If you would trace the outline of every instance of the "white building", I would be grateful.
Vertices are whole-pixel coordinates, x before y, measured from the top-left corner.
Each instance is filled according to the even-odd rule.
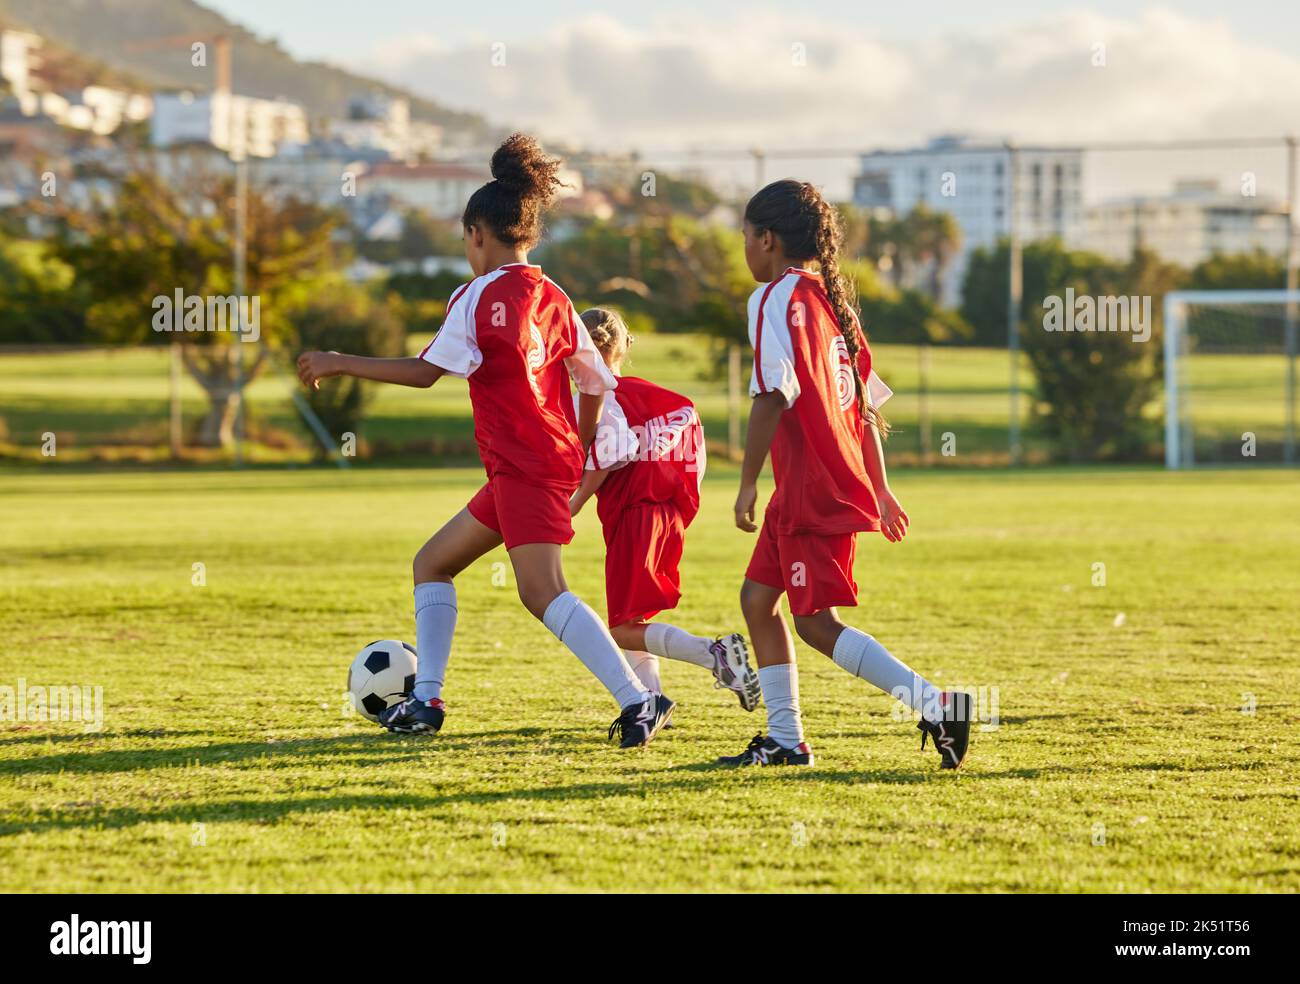
[[[1260,249],[1276,256],[1286,255],[1289,218],[1284,204],[1276,200],[1223,191],[1214,179],[1187,179],[1176,182],[1172,195],[1145,196],[1111,200],[1088,207],[1085,216],[1087,247],[1117,260],[1127,260],[1139,244],[1165,259],[1189,268],[1217,253],[1226,254],[1250,252]]]
[[[25,32],[4,29],[0,34],[0,76],[20,102],[26,93],[31,91],[32,72],[39,66],[39,59],[34,52],[40,47],[42,39],[36,35]]]
[[[171,92],[155,94],[151,138],[154,147],[167,147],[178,143],[207,142],[237,158],[242,156],[266,158],[305,145],[310,139],[306,114],[301,106],[284,100],[269,100],[216,91],[211,93]]]
[[[976,248],[993,246],[1010,231],[1011,151],[1002,142],[984,142],[957,135],[936,138],[922,148],[898,151],[878,151],[861,156],[861,172],[854,179],[854,202],[864,208],[886,210],[900,218],[921,203],[934,211],[952,213],[961,230],[962,243],[943,280],[943,302],[957,305],[970,255]],[[1056,237],[1071,245],[1078,245],[1083,233],[1081,150],[1031,147],[1017,147],[1019,199],[1018,226],[1024,242]]]
[[[469,196],[491,177],[485,169],[462,164],[440,162],[414,165],[382,162],[370,166],[359,182],[364,195],[386,195],[410,207],[422,209],[436,218],[453,218],[461,215]]]
[[[356,98],[350,103],[347,119],[330,121],[327,128],[329,136],[356,150],[380,152],[393,160],[410,161],[435,155],[442,146],[443,129],[437,125],[410,119],[409,100],[379,95]]]

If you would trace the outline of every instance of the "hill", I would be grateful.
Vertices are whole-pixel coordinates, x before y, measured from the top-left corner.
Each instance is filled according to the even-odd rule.
[[[29,30],[49,40],[56,48],[77,53],[83,58],[142,81],[146,86],[203,88],[211,85],[210,69],[197,78],[186,47],[136,51],[129,45],[147,38],[224,34],[231,38],[234,57],[234,89],[241,94],[268,98],[283,97],[303,105],[313,117],[343,115],[350,98],[361,94],[379,92],[410,99],[412,117],[444,126],[450,139],[473,140],[490,137],[491,127],[477,114],[459,112],[390,85],[325,63],[297,61],[272,39],[262,38],[193,0],[62,0],[56,3],[39,0],[0,0],[0,23]]]

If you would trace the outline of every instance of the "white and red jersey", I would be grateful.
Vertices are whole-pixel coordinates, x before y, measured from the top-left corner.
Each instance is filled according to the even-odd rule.
[[[569,385],[570,377],[581,392],[596,396],[616,388],[617,380],[605,365],[567,295],[534,265],[518,263],[502,266],[457,289],[451,297],[443,327],[419,357],[444,369],[448,374],[468,379],[478,448],[489,479],[498,474],[516,475],[538,484],[575,488],[581,477],[583,457]]]
[[[776,391],[783,395],[786,403],[771,450],[776,487],[767,511],[778,534],[833,534],[880,529],[878,503],[864,464],[863,445],[866,425],[857,409],[853,367],[833,308],[818,274],[792,267],[753,293],[748,304],[749,337],[755,351],[750,396]],[[888,399],[889,391],[873,374],[870,350],[858,327],[860,349],[857,368],[862,379],[868,382],[868,399],[876,406]]]
[[[586,466],[588,470],[607,469],[611,472],[597,491],[597,511],[604,528],[609,531],[625,511],[636,506],[657,503],[673,503],[685,525],[689,525],[699,510],[700,487],[707,463],[702,423],[690,399],[640,378],[621,376],[617,390],[606,393],[596,434]]]

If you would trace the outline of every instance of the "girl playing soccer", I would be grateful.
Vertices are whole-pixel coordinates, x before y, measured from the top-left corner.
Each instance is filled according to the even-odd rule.
[[[485,486],[417,552],[413,563],[418,663],[414,693],[381,714],[380,722],[391,731],[436,733],[446,716],[442,692],[458,612],[453,578],[485,553],[505,543],[523,604],[600,680],[623,709],[609,731],[620,735],[622,748],[645,745],[670,718],[674,702],[645,690],[597,614],[567,589],[561,565],[561,546],[573,539],[569,498],[581,479],[586,448],[594,437],[604,395],[618,384],[602,361],[567,295],[526,258],[541,234],[541,216],[558,187],[559,160],[545,156],[534,139],[516,133],[491,158],[492,179],[471,196],[462,216],[466,256],[477,278],[452,293],[443,326],[433,341],[415,358],[379,359],[308,351],[298,359],[299,377],[312,387],[322,378],[341,375],[427,388],[446,374],[468,379],[478,448],[488,477]],[[570,376],[580,391],[577,421],[569,388]]]
[[[836,214],[812,184],[785,179],[766,186],[749,201],[743,218],[746,262],[760,286],[749,299],[748,320],[755,361],[750,389],[753,402],[735,516],[738,528],[754,533],[758,478],[770,449],[775,486],[741,590],[741,604],[755,652],[762,694],[768,713],[768,735],[758,734],[741,754],[718,760],[729,765],[812,765],[813,755],[802,728],[793,642],[781,610],[781,594],[787,594],[798,637],[847,671],[886,691],[921,714],[922,747],[932,737],[945,769],[956,769],[966,757],[972,713],[969,694],[940,691],[893,656],[874,637],[841,623],[835,606],[856,606],[857,588],[852,572],[858,531],[880,531],[892,543],[904,538],[910,520],[888,486],[881,442],[884,424],[877,407],[890,394],[871,372],[871,356],[838,268],[841,233]],[[818,263],[820,275],[802,268],[810,259]]]
[[[760,696],[757,676],[749,665],[743,636],[737,632],[719,640],[696,636],[674,626],[650,621],[662,611],[675,608],[681,596],[679,568],[685,530],[698,512],[700,483],[706,466],[703,428],[693,404],[685,397],[639,378],[620,375],[620,368],[632,340],[620,315],[610,310],[594,308],[580,316],[610,371],[619,377],[618,388],[606,393],[596,436],[582,481],[570,504],[575,516],[594,493],[606,545],[605,570],[609,628],[641,682],[652,692],[662,693],[658,656],[693,663],[712,671],[716,687],[733,690],[745,711],[755,710]]]

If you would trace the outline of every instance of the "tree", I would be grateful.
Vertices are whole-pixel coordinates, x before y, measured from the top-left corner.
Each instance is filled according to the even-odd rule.
[[[1028,244],[1023,252],[1023,288],[1020,341],[1034,371],[1036,384],[1035,425],[1054,443],[1058,457],[1071,461],[1145,458],[1153,438],[1153,423],[1145,414],[1158,389],[1161,372],[1161,296],[1181,284],[1182,272],[1146,251],[1140,251],[1128,262],[1118,263],[1094,253],[1066,249],[1058,240]],[[1134,333],[1122,331],[1046,331],[1044,300],[1063,297],[1071,287],[1078,298],[1128,297],[1149,303],[1153,329],[1147,342],[1136,343]],[[1006,345],[1008,250],[1005,240],[995,250],[979,249],[973,254],[965,282],[962,312],[982,343]]]
[[[214,310],[206,301],[234,296],[233,268],[235,192],[233,176],[198,168],[167,178],[144,167],[127,174],[110,198],[97,198],[85,207],[55,205],[59,231],[54,243],[54,255],[77,271],[77,282],[87,292],[87,340],[121,344],[181,343],[185,367],[209,397],[209,410],[200,423],[197,440],[204,446],[230,446],[245,387],[260,373],[270,352],[288,328],[283,312],[295,293],[303,291],[306,280],[337,265],[331,238],[337,219],[332,213],[294,200],[278,201],[250,189],[247,198],[245,294],[250,312],[257,298],[260,342],[250,364],[245,364],[243,342],[201,317],[181,335],[157,331],[153,322],[163,298],[170,303],[179,289],[183,296],[204,299],[204,312]],[[227,316],[230,308],[217,304],[214,309]]]
[[[1194,266],[1187,277],[1188,289],[1207,290],[1254,289],[1284,289],[1286,280],[1285,264],[1281,259],[1261,249],[1257,249],[1253,252],[1232,254],[1216,254]]]
[[[75,273],[72,267],[53,255],[46,244],[29,240],[11,239],[0,233],[0,311],[4,312],[0,325],[0,342],[12,344],[67,344],[82,341],[85,333],[85,302],[77,288]]]
[[[292,307],[289,316],[299,349],[337,350],[365,356],[396,357],[404,353],[406,332],[395,308],[395,294],[378,300],[364,289],[351,285],[339,278],[332,278],[323,282]],[[375,391],[375,384],[352,377],[335,377],[321,381],[319,390],[309,390],[307,396],[309,404],[330,434],[339,439],[346,433],[357,433]],[[318,447],[318,455],[324,456],[324,449]]]
[[[738,231],[684,217],[648,215],[627,223],[595,222],[566,240],[546,245],[541,262],[580,301],[614,303],[662,331],[702,331],[722,337],[744,338],[744,305],[754,286],[743,259],[743,242]]]

